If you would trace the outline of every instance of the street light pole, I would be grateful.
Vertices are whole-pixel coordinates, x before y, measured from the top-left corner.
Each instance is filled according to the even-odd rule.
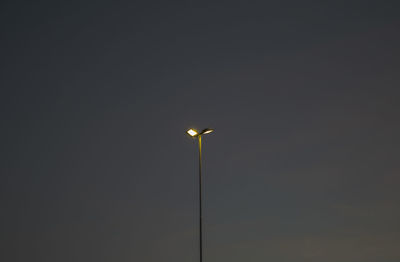
[[[202,242],[203,238],[202,227],[202,182],[202,144],[201,135],[198,135],[198,140],[199,168],[199,242],[200,262],[204,261],[203,260],[203,249]]]
[[[199,168],[199,252],[200,262],[203,262],[203,226],[202,219],[203,221],[202,208],[202,135],[207,134],[213,132],[213,129],[207,128],[205,129],[199,133],[197,130],[193,129],[189,129],[187,132],[190,136],[199,138],[198,139],[198,146]]]

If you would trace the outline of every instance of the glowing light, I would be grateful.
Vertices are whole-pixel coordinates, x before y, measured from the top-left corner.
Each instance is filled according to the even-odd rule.
[[[202,134],[208,134],[214,131],[213,129],[207,129],[203,130]]]
[[[189,129],[187,132],[189,135],[193,137],[194,136],[198,135],[198,132],[197,131],[193,129]]]

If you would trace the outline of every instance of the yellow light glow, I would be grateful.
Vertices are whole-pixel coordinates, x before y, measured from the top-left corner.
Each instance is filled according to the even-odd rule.
[[[191,137],[192,135],[192,137],[197,135],[199,133],[197,131],[193,129],[189,129],[187,132]]]
[[[208,134],[214,131],[211,129],[208,130],[202,133],[204,134]]]

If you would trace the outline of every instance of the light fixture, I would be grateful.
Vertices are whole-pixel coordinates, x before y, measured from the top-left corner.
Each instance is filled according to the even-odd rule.
[[[206,134],[208,134],[214,131],[213,129],[207,128],[205,129],[200,133],[201,135]]]
[[[208,134],[214,131],[213,129],[209,128],[207,128],[203,130],[199,133],[196,129],[192,129],[192,128],[188,130],[187,131],[187,132],[190,136],[195,137],[200,136],[206,134]]]
[[[194,137],[198,135],[198,132],[194,129],[191,129],[187,130],[187,132],[190,136]]]

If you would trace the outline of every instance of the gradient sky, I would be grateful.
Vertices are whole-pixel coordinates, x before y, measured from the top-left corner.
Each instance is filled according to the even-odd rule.
[[[216,131],[204,138],[205,262],[400,262],[400,122],[400,33],[399,1],[114,1],[83,1],[2,1],[0,5],[1,51],[0,105],[1,122],[0,173],[0,260],[10,262],[126,262],[198,262],[197,207],[197,145],[184,133],[187,128],[213,127]]]

